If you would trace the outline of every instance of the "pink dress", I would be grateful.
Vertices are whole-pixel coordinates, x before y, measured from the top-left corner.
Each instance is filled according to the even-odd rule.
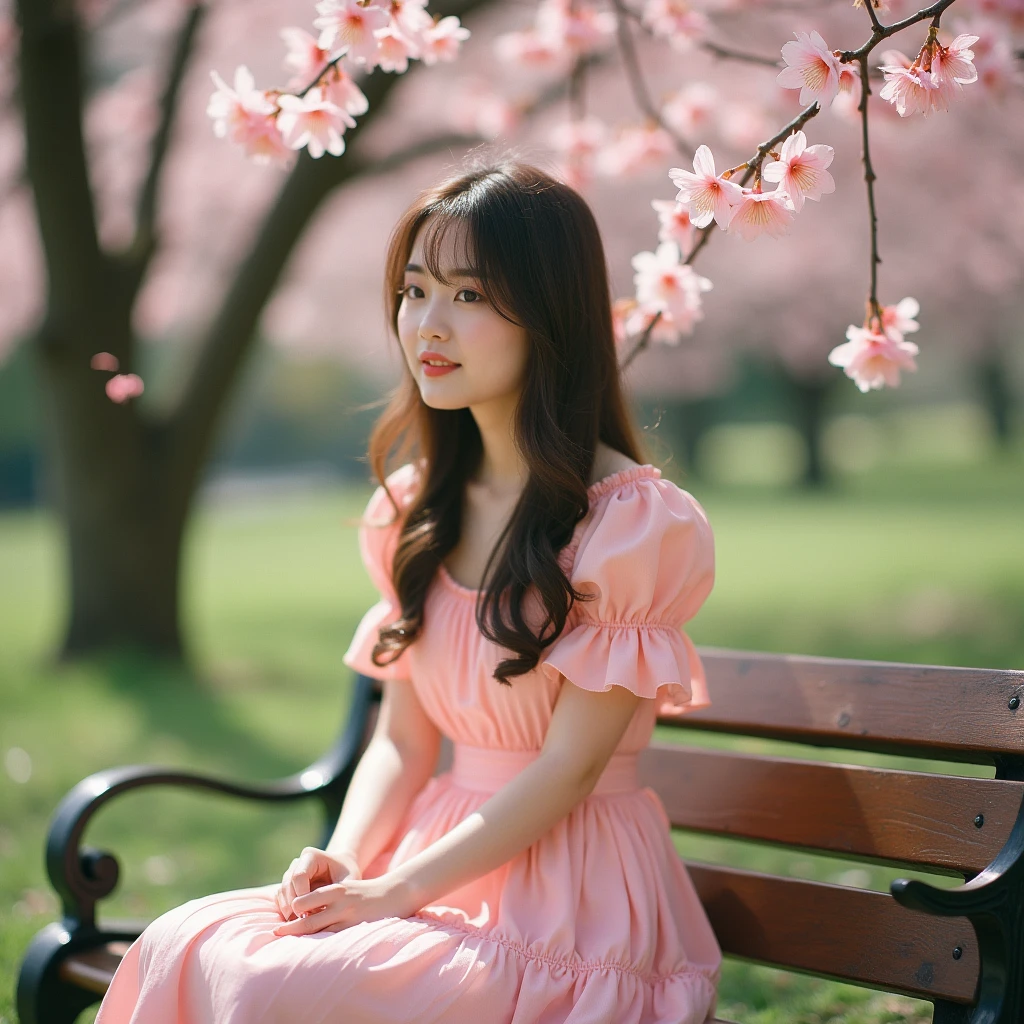
[[[502,687],[491,675],[501,650],[481,636],[474,619],[475,592],[457,583],[443,567],[430,585],[421,636],[385,669],[369,661],[379,627],[397,617],[389,570],[399,526],[361,526],[359,548],[382,599],[366,613],[344,658],[346,665],[371,676],[409,680],[429,717],[455,743],[453,768],[430,779],[412,803],[386,849],[363,872],[373,878],[419,853],[474,811],[539,753],[560,688],[567,682],[597,692],[619,684],[645,697],[594,791],[539,840],[509,862],[406,918],[392,918],[306,936],[272,935],[281,918],[271,897],[277,883],[197,898],[158,917],[130,947],[101,1006],[96,1024],[623,1024],[699,1024],[714,1013],[722,954],[690,879],[673,846],[666,810],[653,790],[636,786],[636,754],[649,742],[658,712],[679,714],[709,704],[701,660],[680,626],[697,612],[714,584],[714,541],[705,514],[694,498],[646,464],[617,473],[590,487],[590,510],[559,557],[573,584],[598,596],[573,605],[568,623],[535,670]],[[416,469],[411,463],[392,474],[387,483],[400,504],[411,495]],[[391,505],[379,487],[369,502],[367,520],[388,519]]]

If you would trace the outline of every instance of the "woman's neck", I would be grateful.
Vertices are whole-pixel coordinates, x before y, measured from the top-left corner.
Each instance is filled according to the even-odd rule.
[[[495,496],[518,494],[525,485],[528,474],[526,464],[517,450],[514,440],[514,417],[518,394],[499,398],[470,408],[480,433],[483,451],[479,467],[473,482]]]

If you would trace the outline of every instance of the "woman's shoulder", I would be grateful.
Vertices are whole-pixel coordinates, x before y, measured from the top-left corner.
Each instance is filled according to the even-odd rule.
[[[651,464],[639,463],[613,452],[618,458],[608,457],[599,465],[610,472],[593,473],[594,481],[589,488],[590,506],[588,515],[581,522],[572,559],[576,573],[593,571],[597,564],[612,561],[621,562],[620,569],[626,569],[630,556],[658,562],[671,551],[678,557],[686,550],[692,555],[713,550],[713,537],[706,513],[699,501],[688,491],[663,475],[660,469]]]

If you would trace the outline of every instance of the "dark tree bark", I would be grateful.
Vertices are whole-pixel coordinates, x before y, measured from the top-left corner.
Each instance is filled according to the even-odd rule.
[[[1012,442],[1012,419],[1015,401],[1005,351],[999,343],[993,343],[988,346],[978,360],[975,369],[977,382],[984,406],[989,416],[995,439],[1000,449],[1007,450]]]
[[[47,310],[32,342],[44,400],[54,497],[64,530],[70,585],[62,659],[126,643],[173,659],[187,657],[179,615],[180,555],[191,504],[227,401],[253,346],[256,325],[297,242],[327,196],[359,176],[396,166],[405,159],[467,140],[448,136],[416,145],[375,166],[361,156],[357,141],[363,127],[382,112],[399,76],[374,72],[363,84],[371,109],[348,134],[344,157],[312,160],[303,152],[264,221],[248,258],[242,263],[210,324],[196,341],[197,358],[172,412],[158,420],[137,404],[115,405],[104,395],[104,377],[89,367],[92,354],[104,350],[118,357],[121,372],[133,372],[138,346],[131,327],[131,310],[153,256],[158,249],[156,199],[182,81],[206,8],[200,3],[187,16],[173,48],[148,173],[138,199],[136,238],[123,252],[105,252],[99,243],[81,130],[83,99],[82,40],[73,0],[18,0],[20,85],[26,143],[26,173],[32,187],[47,273]],[[436,13],[461,15],[491,0],[442,0],[432,6]]]
[[[804,441],[807,460],[801,483],[806,487],[821,488],[828,484],[828,476],[822,454],[822,438],[828,394],[832,386],[832,381],[808,380],[792,377],[791,381],[792,395],[791,407],[795,414],[795,425]]]

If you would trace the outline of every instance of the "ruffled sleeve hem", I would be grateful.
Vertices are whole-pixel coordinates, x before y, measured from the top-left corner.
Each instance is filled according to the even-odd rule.
[[[391,601],[384,598],[371,607],[364,615],[343,658],[343,663],[358,673],[382,680],[389,679],[406,679],[410,677],[409,648],[406,648],[396,660],[385,665],[377,665],[371,660],[372,652],[379,639],[380,628],[398,619],[399,615]]]
[[[551,676],[560,674],[575,685],[594,692],[606,692],[614,685],[620,685],[641,697],[657,700],[657,713],[661,716],[679,716],[710,705],[702,661],[689,637],[681,630],[669,625],[581,623],[558,639],[541,663],[541,668]]]

